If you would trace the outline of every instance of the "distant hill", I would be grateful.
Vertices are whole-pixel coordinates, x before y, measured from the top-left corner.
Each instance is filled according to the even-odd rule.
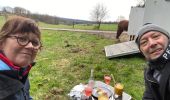
[[[73,19],[69,18],[57,17],[62,21],[64,21],[74,24],[72,23],[77,24],[94,24],[95,22],[94,21],[90,21],[78,19]]]

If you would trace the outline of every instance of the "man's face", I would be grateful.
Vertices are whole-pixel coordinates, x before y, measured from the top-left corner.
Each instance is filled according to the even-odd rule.
[[[147,60],[152,60],[157,58],[160,57],[161,53],[162,55],[163,53],[166,48],[168,44],[168,37],[161,33],[156,31],[150,31],[146,33],[141,37],[140,42],[140,46],[139,48],[144,55]]]

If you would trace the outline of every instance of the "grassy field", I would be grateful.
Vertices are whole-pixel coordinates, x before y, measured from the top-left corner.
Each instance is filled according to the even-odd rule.
[[[103,81],[103,74],[113,74],[117,82],[121,82],[124,86],[124,91],[131,95],[134,100],[141,100],[144,89],[143,70],[145,65],[145,61],[141,56],[135,55],[111,59],[107,59],[103,50],[106,45],[114,44],[115,40],[106,39],[100,36],[92,35],[84,33],[67,32],[57,31],[41,30],[42,34],[43,48],[36,58],[37,64],[33,67],[29,76],[31,84],[31,91],[30,89],[31,94],[35,100],[68,100],[67,95],[72,87],[80,83],[87,83],[89,78],[90,70],[93,66],[94,70],[94,79],[97,80]],[[113,87],[113,80],[111,84]]]
[[[114,43],[114,40],[110,40],[100,37],[83,33],[64,32],[54,31],[42,31],[43,43],[44,46],[42,51],[40,53],[37,58],[37,65],[33,69],[30,74],[31,86],[31,93],[33,97],[37,100],[43,99],[44,100],[67,100],[67,95],[72,87],[80,83],[87,83],[90,73],[90,69],[92,66],[95,70],[94,72],[95,80],[103,81],[103,74],[113,74],[116,80],[124,84],[125,88],[125,92],[129,93],[135,100],[141,100],[144,87],[143,77],[144,61],[141,57],[136,55],[125,57],[110,59],[110,60],[105,57],[105,53],[103,51],[103,47]],[[113,85],[113,82],[110,84]]]
[[[39,22],[39,26],[42,27],[58,28],[62,28],[73,29],[73,26],[71,25],[56,25],[48,24],[41,22]],[[117,29],[117,24],[101,24],[101,26],[99,30],[114,31],[118,30]],[[74,29],[79,29],[90,30],[94,30],[94,29],[96,25],[92,25],[91,23],[91,25],[83,24],[76,24],[75,26],[74,24]]]
[[[0,16],[0,27],[2,27],[3,23],[4,25],[5,19],[3,16]]]

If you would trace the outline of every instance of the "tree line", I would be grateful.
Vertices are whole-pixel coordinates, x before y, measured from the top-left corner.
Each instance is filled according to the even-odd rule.
[[[9,7],[2,7],[1,12],[0,10],[0,15],[6,16],[5,17],[7,20],[8,16],[13,15],[15,15],[27,17],[33,19],[38,22],[40,21],[43,22],[50,24],[57,24],[55,25],[60,24],[70,25],[77,24],[91,24],[95,22],[82,20],[77,19],[61,18],[62,17],[52,16],[47,14],[43,14],[33,13],[26,9],[21,7],[13,7],[15,8]]]

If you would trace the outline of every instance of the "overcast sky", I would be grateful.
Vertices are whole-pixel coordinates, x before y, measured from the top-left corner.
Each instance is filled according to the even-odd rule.
[[[136,5],[137,4],[137,0],[0,0],[0,7],[8,6],[11,7],[21,7],[26,9],[32,12],[33,13],[38,13],[42,14],[55,15],[55,16],[69,18],[87,20],[91,20],[90,18],[90,14],[96,5],[97,4],[102,4],[107,8],[108,12],[108,16],[106,20],[107,21],[115,21],[118,17],[119,16],[124,16],[127,20],[129,17],[131,7]]]

